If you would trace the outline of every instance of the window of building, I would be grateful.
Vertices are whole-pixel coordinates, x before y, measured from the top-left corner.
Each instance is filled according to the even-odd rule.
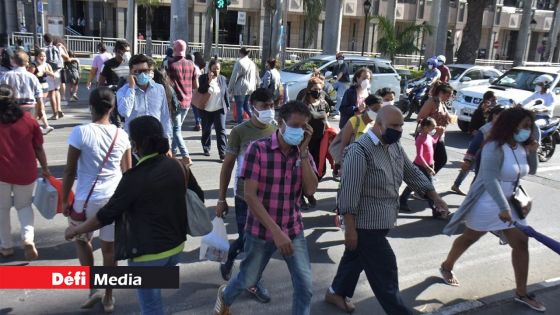
[[[464,20],[466,8],[466,3],[460,3],[459,8],[458,20],[459,22],[463,22]]]
[[[418,19],[423,19],[424,17],[425,4],[425,0],[419,0],[418,5]]]
[[[501,21],[501,19],[502,7],[497,7],[496,10],[495,15],[495,19],[494,24],[496,25],[500,25]]]

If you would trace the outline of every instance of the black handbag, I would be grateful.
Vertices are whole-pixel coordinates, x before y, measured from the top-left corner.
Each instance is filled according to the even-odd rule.
[[[512,207],[516,212],[519,218],[522,219],[526,218],[530,211],[531,210],[532,200],[528,195],[524,189],[520,184],[520,172],[521,174],[520,165],[513,149],[511,149],[519,169],[518,175],[515,183],[513,193],[510,199],[510,204],[511,202]]]

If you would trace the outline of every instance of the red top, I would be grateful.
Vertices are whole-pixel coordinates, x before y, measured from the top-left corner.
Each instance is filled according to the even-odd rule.
[[[37,178],[37,165],[35,152],[35,148],[43,145],[43,137],[42,132],[36,120],[32,117],[30,113],[25,112],[23,117],[12,124],[8,124],[0,123],[0,181],[3,182],[18,185],[28,185],[34,182]]]
[[[174,88],[182,109],[190,108],[192,96],[192,87],[198,81],[198,76],[195,70],[195,67],[193,62],[182,57],[176,57],[171,58],[168,62],[168,74],[170,79],[173,83]]]

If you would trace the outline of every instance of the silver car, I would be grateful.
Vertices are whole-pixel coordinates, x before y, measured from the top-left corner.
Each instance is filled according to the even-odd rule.
[[[299,62],[280,71],[282,83],[286,86],[288,98],[294,101],[300,91],[306,88],[308,82],[314,69],[320,70],[327,79],[333,76],[332,71],[336,63],[335,55],[319,55]],[[349,65],[350,78],[352,79],[353,75],[359,68],[366,67],[370,69],[372,73],[371,86],[371,92],[375,92],[380,88],[388,87],[395,91],[397,99],[401,92],[400,81],[401,79],[389,60],[351,55],[345,55],[345,63]]]

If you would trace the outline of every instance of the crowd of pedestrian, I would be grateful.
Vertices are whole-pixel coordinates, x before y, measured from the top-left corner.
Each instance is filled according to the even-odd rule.
[[[311,314],[312,274],[302,212],[318,205],[315,193],[330,161],[334,179],[339,181],[336,215],[344,227],[345,250],[330,288],[326,288],[325,301],[350,314],[357,308],[351,301],[361,272],[365,271],[370,287],[387,314],[413,314],[400,295],[396,256],[386,236],[395,225],[399,211],[409,212],[408,199],[412,192],[427,201],[435,219],[447,219],[450,213],[431,180],[447,163],[445,131],[455,119],[446,106],[453,93],[443,55],[429,61],[425,77],[432,81],[429,96],[418,115],[415,137],[416,158],[410,161],[401,143],[404,119],[400,109],[394,105],[397,95],[389,88],[371,91],[372,71],[367,68],[356,69],[352,78],[343,54],[338,53],[332,80],[315,71],[296,100],[287,101],[275,59],[268,60],[261,76],[247,49],[242,47],[230,78],[224,76],[219,58],[205,61],[200,53],[188,54],[187,42],[176,39],[159,69],[153,59],[143,54],[131,55],[129,43],[118,39],[111,55],[101,43],[86,82],[92,122],[74,127],[68,139],[68,152],[62,187],[62,205],[69,224],[64,236],[75,243],[80,265],[94,266],[92,242],[93,232],[98,230],[104,266],[116,266],[118,260],[128,260],[129,266],[175,266],[187,240],[187,187],[204,200],[204,195],[190,169],[196,167],[181,133],[190,108],[194,115],[194,130],[201,130],[200,143],[205,156],[211,156],[213,128],[216,135],[217,151],[221,167],[216,218],[228,215],[227,190],[233,176],[234,182],[234,210],[238,237],[230,246],[226,261],[217,268],[226,283],[219,287],[213,315],[231,315],[230,307],[241,293],[247,292],[262,304],[272,301],[261,276],[273,254],[279,251],[287,264],[293,288],[292,314]],[[43,178],[50,177],[42,136],[51,132],[43,100],[48,99],[52,109],[51,121],[65,117],[60,104],[69,90],[69,101],[77,101],[81,65],[61,39],[45,34],[46,47],[35,51],[33,65],[27,53],[21,50],[2,55],[0,90],[0,256],[14,255],[9,216],[12,202],[18,213],[26,259],[37,259],[31,201],[37,175],[36,160],[40,163]],[[451,190],[461,195],[460,185],[473,167],[477,175],[463,203],[451,219],[443,232],[453,234],[463,221],[468,228],[457,239],[439,270],[444,282],[455,287],[459,283],[452,270],[459,257],[486,232],[495,232],[512,247],[512,260],[516,278],[516,300],[541,312],[546,308],[527,291],[528,255],[527,237],[510,225],[514,222],[525,223],[524,217],[513,210],[509,203],[521,177],[535,172],[538,143],[534,113],[517,107],[506,109],[496,104],[496,96],[488,92],[473,117],[472,132],[474,136],[459,175]],[[142,314],[163,314],[164,304],[159,289],[138,289],[138,297]],[[90,308],[100,302],[107,313],[116,309],[113,291],[107,288],[103,294],[92,289],[81,307]],[[237,122],[228,135],[226,121],[228,114]],[[243,253],[238,272],[233,274],[235,259]],[[73,188],[76,197],[73,202],[67,197]],[[539,94],[548,91],[544,80]],[[339,119],[338,129],[329,122]]]

